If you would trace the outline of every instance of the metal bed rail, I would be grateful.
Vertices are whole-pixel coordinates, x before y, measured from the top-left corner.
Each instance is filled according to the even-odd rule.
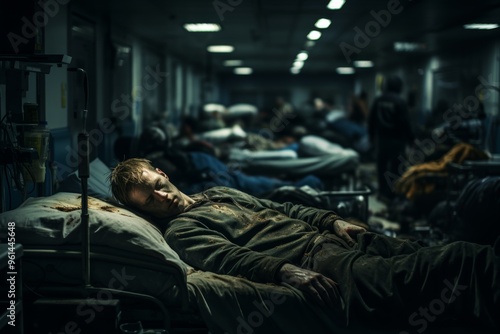
[[[89,254],[90,260],[104,262],[108,262],[119,265],[132,266],[157,272],[163,272],[171,276],[174,280],[176,288],[178,288],[178,300],[175,301],[180,305],[177,310],[181,312],[188,310],[188,293],[186,276],[183,271],[178,265],[171,261],[165,260],[161,262],[154,258],[154,262],[141,260],[132,258],[92,251]],[[163,327],[168,330],[171,326],[171,312],[167,306],[155,296],[139,293],[106,287],[81,285],[83,286],[41,286],[36,288],[39,292],[53,296],[60,294],[65,295],[70,294],[87,298],[98,293],[107,292],[114,296],[123,297],[128,299],[142,301],[150,303],[154,305],[159,309],[163,316]],[[66,260],[70,259],[78,262],[82,257],[82,251],[49,249],[45,248],[25,248],[24,252],[25,260],[36,259],[62,259]]]

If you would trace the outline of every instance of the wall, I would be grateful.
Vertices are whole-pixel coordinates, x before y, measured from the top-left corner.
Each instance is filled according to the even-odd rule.
[[[45,76],[45,101],[46,119],[50,129],[65,127],[68,125],[68,118],[67,95],[68,81],[67,66],[58,67],[53,65],[50,74]],[[45,28],[45,54],[68,54],[68,6],[60,5],[58,11],[48,22]]]
[[[268,107],[272,100],[269,100],[276,94],[287,93],[285,97],[297,108],[304,106],[313,95],[318,95],[322,97],[330,97],[334,99],[337,107],[342,108],[347,107],[348,99],[353,92],[354,82],[355,79],[351,76],[341,76],[333,73],[330,75],[314,75],[304,74],[294,75],[290,74],[282,75],[270,75],[254,74],[246,76],[241,76],[230,74],[221,75],[219,81],[220,90],[217,102],[227,105],[243,102],[234,100],[230,97],[236,93],[248,93],[249,98],[254,97],[254,104],[260,107]]]
[[[395,63],[389,67],[359,71],[353,76],[339,76],[333,72],[329,74],[266,75],[255,73],[249,76],[238,76],[230,74],[216,75],[210,67],[199,69],[162,46],[151,44],[147,39],[132,34],[128,28],[99,15],[75,8],[69,3],[58,8],[45,27],[45,53],[71,55],[70,22],[72,13],[78,13],[92,19],[95,24],[95,59],[96,63],[95,84],[91,89],[95,96],[95,110],[90,110],[95,116],[96,123],[113,117],[113,101],[118,97],[113,95],[112,40],[120,40],[131,47],[131,77],[129,86],[115,93],[120,96],[130,94],[130,101],[119,101],[121,107],[127,106],[130,117],[124,120],[120,130],[117,123],[98,145],[100,158],[110,165],[113,158],[111,151],[117,137],[124,134],[138,136],[144,126],[143,119],[150,117],[143,112],[165,114],[167,120],[177,125],[181,115],[195,114],[203,102],[219,102],[226,105],[241,102],[233,100],[233,96],[246,96],[261,108],[269,105],[276,94],[285,94],[292,104],[300,109],[313,94],[333,97],[340,108],[346,108],[349,96],[362,90],[367,92],[371,102],[379,93],[378,78],[397,72],[407,84],[403,96],[407,97],[411,90],[417,91],[417,100],[414,110],[414,121],[421,124],[435,104],[437,97],[436,80],[445,72],[455,72],[459,83],[456,101],[461,104],[468,95],[474,95],[480,76],[495,86],[500,86],[500,42],[496,41],[489,44],[469,45],[462,50],[452,50],[448,54],[434,55],[426,54],[415,57],[404,63]],[[53,67],[50,74],[43,77],[46,116],[50,129],[77,133],[67,128],[70,118],[68,104],[68,74],[65,67]],[[147,69],[157,63],[159,67],[161,81],[150,100],[144,100],[145,81],[151,74]],[[481,97],[490,120],[499,115],[499,93],[493,90],[483,92]],[[22,102],[37,101],[35,75],[30,75],[28,81],[29,88]],[[6,89],[5,76],[0,75],[0,104],[2,116],[5,112]],[[500,133],[496,129],[494,149],[500,150]],[[99,131],[98,124],[92,124],[89,129]],[[68,146],[74,150],[75,142]]]

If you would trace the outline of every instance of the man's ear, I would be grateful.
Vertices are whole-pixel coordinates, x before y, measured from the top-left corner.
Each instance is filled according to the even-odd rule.
[[[156,169],[155,168],[156,172],[164,177],[168,180],[169,179],[166,173],[164,173],[161,169],[157,168]]]

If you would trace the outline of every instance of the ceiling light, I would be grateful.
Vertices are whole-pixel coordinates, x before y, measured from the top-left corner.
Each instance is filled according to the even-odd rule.
[[[234,69],[234,73],[240,75],[248,75],[253,73],[253,72],[252,68],[248,67],[238,67]]]
[[[243,62],[242,60],[225,60],[223,64],[225,66],[231,67],[234,66],[240,66],[244,63]]]
[[[214,32],[219,31],[221,30],[221,26],[219,24],[213,23],[186,23],[188,24],[184,24],[184,28],[189,32]]]
[[[302,68],[304,66],[304,62],[302,61],[296,61],[293,63],[293,67],[298,68]]]
[[[358,60],[354,61],[354,66],[360,68],[369,68],[374,66],[373,62],[369,60]]]
[[[291,73],[294,74],[299,74],[300,72],[300,68],[294,67],[293,66],[290,70]]]
[[[331,23],[331,20],[323,18],[320,18],[315,24],[315,26],[319,29],[325,29],[329,27]]]
[[[355,69],[352,67],[339,67],[336,69],[337,73],[345,75],[349,74],[353,74],[355,73]]]
[[[327,8],[332,10],[336,10],[341,9],[345,2],[345,0],[331,0],[327,6]]]
[[[311,30],[307,36],[308,39],[311,40],[318,40],[321,36],[321,32],[314,30],[312,30],[312,32]]]
[[[210,45],[212,46],[208,46],[207,49],[209,52],[216,53],[229,53],[234,51],[234,47],[230,45]]]
[[[400,52],[409,52],[422,51],[426,49],[426,45],[421,43],[403,42],[395,42],[394,45],[394,50]]]
[[[473,24],[465,24],[464,27],[466,29],[474,29],[489,30],[498,28],[500,26],[497,24],[493,24],[479,23],[475,23]]]
[[[297,56],[297,60],[300,61],[304,61],[308,59],[308,54],[304,51],[300,52]]]

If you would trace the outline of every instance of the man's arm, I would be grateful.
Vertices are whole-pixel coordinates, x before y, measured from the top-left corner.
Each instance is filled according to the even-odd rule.
[[[236,199],[239,205],[242,205],[257,211],[264,209],[271,209],[282,213],[288,217],[301,220],[313,226],[317,227],[319,231],[327,231],[334,232],[333,222],[338,219],[343,219],[333,211],[315,208],[299,204],[295,204],[290,202],[284,203],[280,203],[265,199],[259,198],[233,188],[221,187],[215,187],[210,190],[218,197],[222,195],[227,198]]]
[[[333,280],[318,273],[292,265],[287,260],[274,257],[250,250],[250,249],[233,244],[218,232],[205,228],[203,224],[193,219],[175,219],[165,234],[165,238],[168,244],[172,246],[183,260],[197,269],[227,275],[244,277],[252,281],[267,283],[286,283],[300,290],[313,301],[323,306],[335,307],[340,300],[340,295],[336,284]]]
[[[321,231],[328,231],[333,233],[347,242],[350,246],[354,245],[357,233],[358,234],[366,231],[366,229],[360,226],[349,223],[332,211],[320,209],[292,203],[277,203],[269,200],[261,199],[257,200],[264,206],[281,212],[292,218],[299,219],[317,227]]]
[[[255,282],[276,283],[277,274],[282,265],[290,261],[250,250],[252,249],[239,246],[231,242],[220,233],[207,228],[205,225],[195,219],[183,217],[174,219],[170,224],[164,235],[167,242],[179,255],[183,261],[198,269],[206,271],[234,276],[242,276]]]
[[[299,204],[295,204],[290,202],[280,203],[265,199],[262,199],[254,198],[261,206],[278,211],[291,218],[298,219],[318,228],[321,231],[328,231],[333,232],[333,223],[338,219],[343,219],[333,211],[315,208]]]
[[[288,284],[304,292],[312,300],[322,306],[326,306],[334,308],[341,300],[340,294],[336,282],[329,278],[319,273],[305,269],[287,263],[282,266],[278,272],[278,281]]]

